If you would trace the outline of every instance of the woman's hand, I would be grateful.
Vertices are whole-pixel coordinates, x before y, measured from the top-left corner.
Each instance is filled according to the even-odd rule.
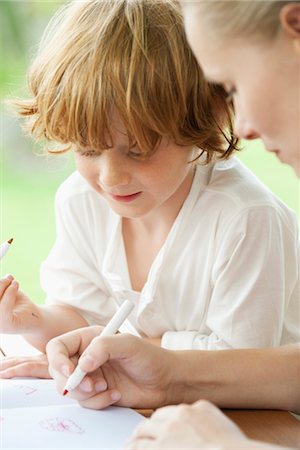
[[[244,443],[248,441],[246,437],[238,427],[230,420],[216,407],[212,404],[206,401],[200,401],[190,405],[170,406],[156,410],[150,419],[141,423],[138,427],[126,446],[126,450],[132,450],[189,449],[216,449],[229,450],[245,448]]]
[[[41,354],[39,355],[22,357],[22,356],[5,357],[0,360],[0,379],[7,379],[15,377],[28,377],[43,378],[47,379],[51,378],[48,369],[48,360],[46,354]]]
[[[101,409],[113,404],[136,408],[154,408],[168,403],[168,395],[172,385],[172,377],[175,372],[173,365],[175,359],[172,352],[155,346],[146,342],[142,339],[131,335],[121,334],[109,337],[101,337],[93,338],[99,335],[99,327],[88,327],[71,332],[51,340],[47,346],[50,373],[57,383],[58,389],[62,392],[68,377],[73,371],[75,366],[70,357],[81,358],[78,365],[88,374],[76,389],[68,394],[79,401],[82,406],[95,409]]]

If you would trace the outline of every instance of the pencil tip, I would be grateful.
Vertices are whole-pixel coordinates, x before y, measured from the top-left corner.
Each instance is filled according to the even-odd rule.
[[[7,241],[10,245],[13,241],[13,238],[12,238]]]
[[[65,389],[63,392],[63,396],[65,396],[68,392],[69,391]]]

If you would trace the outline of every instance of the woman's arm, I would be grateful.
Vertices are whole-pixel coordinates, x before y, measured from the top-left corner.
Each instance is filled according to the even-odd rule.
[[[91,329],[85,328],[54,339],[47,346],[50,372],[62,390],[68,376],[75,368],[70,358],[83,354],[88,358],[80,358],[80,367],[89,374],[83,382],[91,387],[88,393],[79,386],[71,395],[78,399],[84,406],[100,409],[114,403],[119,405],[140,408],[155,408],[166,405],[193,402],[200,399],[209,400],[222,407],[244,408],[270,408],[300,411],[299,373],[300,369],[300,344],[270,349],[229,350],[217,351],[171,351],[160,348],[131,335],[119,335],[98,339],[91,344],[94,334]],[[100,386],[104,380],[107,385],[105,392],[97,392],[97,382]],[[118,399],[114,401],[110,395],[111,391],[120,393]]]
[[[299,387],[300,373],[300,344],[264,349],[250,349],[198,352],[180,352],[178,357],[182,359],[180,372],[182,380],[186,380],[187,389],[182,389],[181,402],[191,403],[201,398],[209,400],[221,407],[232,408],[258,408],[290,410],[296,412],[300,412],[300,391]]]

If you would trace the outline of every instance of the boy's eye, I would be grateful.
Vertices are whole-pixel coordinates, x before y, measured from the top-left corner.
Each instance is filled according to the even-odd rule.
[[[139,157],[142,155],[138,152],[130,151],[128,152],[128,156],[135,157]]]
[[[139,159],[143,156],[140,151],[136,150],[137,151],[133,150],[129,150],[127,153],[128,156],[135,159]]]
[[[88,150],[86,151],[81,151],[80,154],[81,156],[88,157],[94,157],[99,156],[99,153],[95,152],[97,151],[92,150]]]

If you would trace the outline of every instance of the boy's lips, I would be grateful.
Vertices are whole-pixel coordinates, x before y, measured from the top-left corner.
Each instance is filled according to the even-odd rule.
[[[280,154],[280,150],[272,148],[273,149],[269,148],[266,147],[266,148],[269,153],[272,153],[275,154],[278,158]]]
[[[283,156],[284,156],[280,150],[276,149],[269,150],[268,148],[268,151],[274,154],[275,154],[275,155],[281,162],[285,162],[283,160]]]
[[[116,201],[121,202],[130,202],[136,199],[142,192],[140,191],[135,193],[127,195],[118,195],[109,193],[109,196]]]
[[[269,152],[277,154],[279,153],[279,150],[275,149],[268,149]]]

